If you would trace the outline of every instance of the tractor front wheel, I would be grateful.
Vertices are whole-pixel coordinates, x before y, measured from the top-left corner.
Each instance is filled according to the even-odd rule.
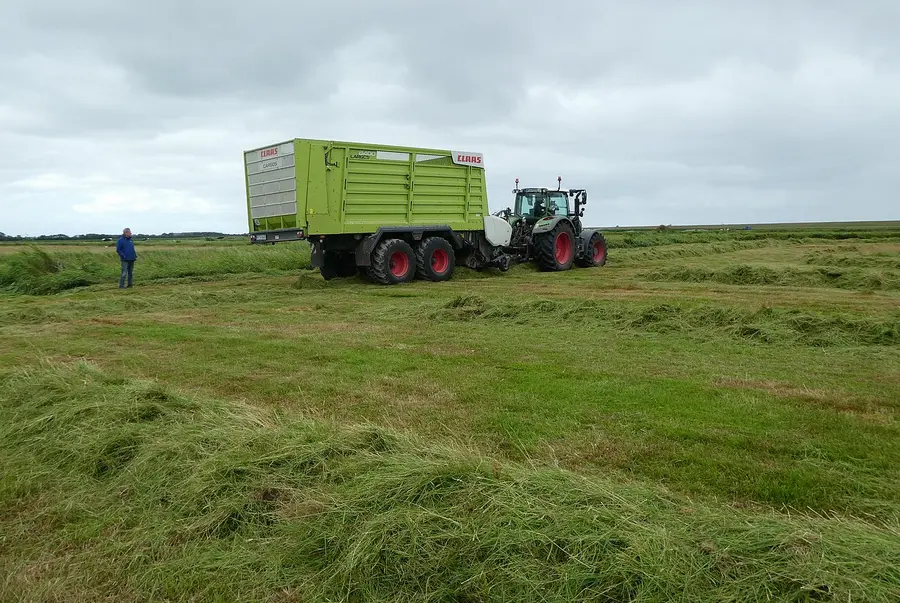
[[[416,261],[415,254],[411,246],[405,241],[401,239],[388,239],[379,243],[372,254],[372,260],[368,270],[369,277],[376,282],[387,285],[397,284],[407,282],[414,278],[416,270]]]
[[[541,269],[547,271],[563,271],[571,268],[575,255],[575,241],[574,232],[571,225],[565,221],[560,221],[550,232],[537,236],[535,243],[535,255]]]
[[[584,251],[584,255],[575,262],[581,267],[596,267],[605,265],[607,260],[607,244],[603,235],[599,232],[595,232],[591,237]]]

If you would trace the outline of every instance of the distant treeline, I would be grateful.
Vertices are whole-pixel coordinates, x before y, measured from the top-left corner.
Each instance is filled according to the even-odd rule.
[[[119,237],[121,233],[111,234],[89,233],[71,236],[63,234],[40,235],[35,237],[26,237],[19,235],[10,235],[0,232],[0,241],[87,241],[96,240],[101,241],[105,239],[115,239]],[[234,237],[243,235],[230,234],[218,232],[185,232],[181,233],[143,234],[134,233],[133,237],[139,239],[166,239],[211,237],[215,238]]]

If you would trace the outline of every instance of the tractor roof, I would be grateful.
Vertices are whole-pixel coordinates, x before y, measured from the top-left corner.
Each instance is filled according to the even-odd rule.
[[[559,193],[566,194],[569,192],[563,188],[563,190],[549,189],[545,187],[538,188],[534,187],[532,188],[521,188],[516,192],[523,193]]]

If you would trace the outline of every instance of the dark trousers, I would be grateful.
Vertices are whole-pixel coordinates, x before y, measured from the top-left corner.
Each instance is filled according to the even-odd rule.
[[[126,277],[127,279],[127,286],[130,287],[132,286],[134,260],[129,261],[123,260],[121,262],[122,268],[119,283],[119,288],[125,288]]]

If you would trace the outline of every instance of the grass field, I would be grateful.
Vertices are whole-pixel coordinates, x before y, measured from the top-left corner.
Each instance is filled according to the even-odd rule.
[[[308,268],[306,245],[251,247],[237,242],[138,245],[134,290],[117,290],[117,258],[101,244],[0,249],[0,568],[0,600],[58,601],[149,600],[390,601],[898,601],[900,588],[900,229],[778,230],[683,232],[611,232],[608,266],[548,275],[520,265],[508,273],[459,271],[452,282],[383,287],[353,279],[326,282]]]

